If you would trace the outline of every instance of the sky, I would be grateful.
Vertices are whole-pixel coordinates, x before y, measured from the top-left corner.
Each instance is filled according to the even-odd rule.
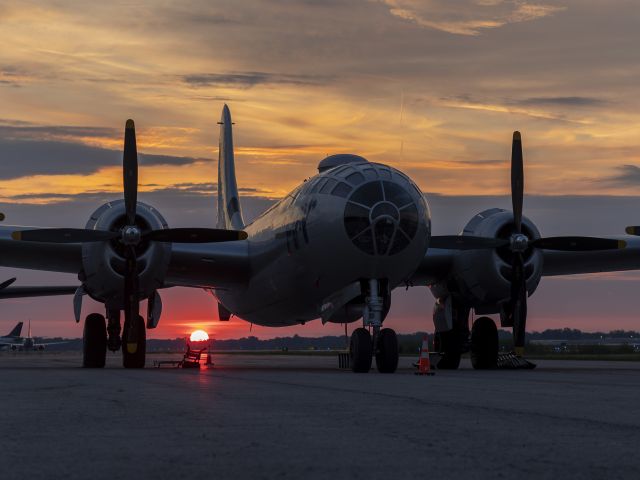
[[[328,154],[349,152],[402,169],[418,183],[431,203],[435,234],[456,233],[485,206],[508,207],[510,138],[515,129],[522,131],[525,154],[525,212],[545,234],[622,234],[625,225],[638,223],[640,199],[640,51],[639,10],[635,1],[417,0],[225,0],[96,2],[0,0],[0,208],[10,224],[81,227],[101,202],[120,197],[122,132],[127,118],[136,119],[140,157],[140,199],[159,208],[172,226],[214,226],[218,121],[223,103],[229,104],[234,119],[237,173],[245,216],[251,218],[314,173],[317,163]],[[590,330],[639,327],[636,300],[637,273],[545,279],[530,302],[529,328],[571,327]],[[200,326],[217,337],[339,334],[342,327],[313,322],[304,326],[275,330],[256,327],[236,319],[228,323],[217,322],[213,299],[200,291],[176,289],[163,294],[165,311],[155,338],[176,337]],[[36,335],[80,336],[69,298],[2,301],[0,327],[8,331],[15,321],[31,318]],[[425,289],[395,292],[388,324],[401,331],[431,330],[432,295]],[[73,276],[2,269],[5,276],[17,275],[21,284],[74,283]],[[88,301],[84,313],[101,309]]]

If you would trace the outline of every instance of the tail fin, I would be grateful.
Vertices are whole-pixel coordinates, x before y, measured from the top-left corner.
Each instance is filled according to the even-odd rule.
[[[244,227],[244,222],[240,205],[235,172],[234,156],[232,132],[232,124],[230,112],[226,103],[223,108],[220,124],[219,153],[218,166],[218,219],[217,228],[226,229],[242,230]]]
[[[22,331],[23,323],[24,322],[19,322],[10,332],[7,336],[8,337],[20,337]]]

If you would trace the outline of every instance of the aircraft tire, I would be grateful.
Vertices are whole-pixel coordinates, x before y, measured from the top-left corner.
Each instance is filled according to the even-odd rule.
[[[106,329],[106,322],[104,316],[93,312],[86,317],[83,332],[83,368],[104,368],[106,360],[107,334]]]
[[[498,332],[495,322],[489,317],[484,316],[477,319],[472,326],[470,357],[473,368],[479,370],[496,369],[497,365],[499,345]]]
[[[358,373],[366,373],[371,369],[373,350],[373,346],[371,336],[367,329],[361,327],[354,330],[351,336],[350,343],[350,356],[352,371]]]
[[[455,370],[459,368],[461,357],[461,348],[459,335],[454,329],[449,331],[441,332],[436,332],[434,339],[434,350],[441,353],[441,357],[437,364],[437,369],[448,370]]]
[[[376,364],[378,372],[383,373],[394,373],[397,369],[399,357],[398,341],[395,331],[389,328],[386,328],[379,331],[376,348]]]
[[[136,351],[132,353],[129,352],[127,345],[127,336],[129,325],[127,321],[125,321],[122,333],[122,338],[123,368],[144,368],[146,359],[146,330],[144,320],[141,316],[138,320],[139,321],[135,322],[138,329],[138,341]]]

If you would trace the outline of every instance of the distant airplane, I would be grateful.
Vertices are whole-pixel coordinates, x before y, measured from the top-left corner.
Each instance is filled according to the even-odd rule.
[[[158,290],[175,286],[199,287],[211,291],[218,301],[221,321],[234,315],[255,324],[276,327],[300,324],[319,318],[324,322],[349,323],[362,320],[362,326],[353,331],[350,342],[351,366],[355,372],[369,372],[374,356],[379,372],[395,372],[398,362],[398,344],[394,330],[382,327],[391,306],[391,292],[399,286],[428,286],[437,301],[433,314],[438,349],[442,354],[438,368],[458,368],[462,352],[470,350],[472,365],[478,369],[495,368],[498,357],[498,336],[495,321],[484,315],[497,314],[503,327],[513,328],[515,353],[524,355],[527,297],[534,293],[543,276],[640,269],[640,239],[633,237],[542,237],[533,222],[523,216],[524,175],[520,132],[513,133],[511,164],[512,212],[496,208],[483,211],[471,219],[459,236],[432,236],[430,211],[423,192],[407,175],[392,167],[350,154],[331,155],[319,162],[317,175],[306,181],[248,225],[243,220],[236,180],[230,109],[225,105],[221,116],[218,170],[218,228],[170,228],[158,210],[137,200],[138,164],[134,122],[128,119],[125,126],[123,164],[124,199],[102,204],[90,217],[84,229],[72,228],[0,227],[0,266],[78,274],[81,284],[74,295],[74,317],[79,321],[84,294],[105,305],[106,315],[89,314],[84,323],[83,366],[103,368],[107,349],[122,350],[124,367],[141,368],[145,363],[145,322],[139,314],[139,301],[148,299],[146,328],[156,328],[163,307]],[[471,308],[481,316],[468,328]],[[629,227],[628,234],[640,234],[640,227]],[[121,310],[125,318],[121,334]]]
[[[10,333],[7,337],[0,337],[0,347],[16,351],[40,351],[44,350],[46,346],[68,343],[67,341],[59,342],[53,342],[39,343],[35,341],[31,334],[31,323],[29,320],[27,337],[21,337],[20,334],[23,326],[23,322],[20,322]]]

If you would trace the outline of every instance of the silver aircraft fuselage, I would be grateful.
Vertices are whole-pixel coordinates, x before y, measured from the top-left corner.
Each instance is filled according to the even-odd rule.
[[[307,181],[246,226],[251,275],[243,289],[216,290],[215,295],[227,309],[245,320],[264,326],[288,326],[319,318],[329,321],[334,308],[339,307],[359,294],[360,280],[378,279],[387,281],[390,289],[406,282],[425,255],[431,231],[429,208],[420,190],[411,179],[393,167],[363,161],[340,165],[322,172]]]

